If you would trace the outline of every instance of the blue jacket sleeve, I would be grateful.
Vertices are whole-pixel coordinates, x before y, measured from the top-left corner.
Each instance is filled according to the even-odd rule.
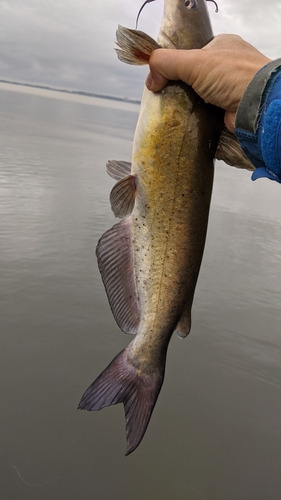
[[[252,175],[252,181],[262,177],[266,177],[281,183],[281,58],[269,63],[258,72],[248,86],[241,100],[237,111],[235,125],[235,133],[244,151],[256,168]]]

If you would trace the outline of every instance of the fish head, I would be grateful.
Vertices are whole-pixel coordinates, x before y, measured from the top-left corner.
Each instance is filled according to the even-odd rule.
[[[163,47],[177,49],[196,49],[201,48],[213,39],[213,33],[208,10],[206,0],[164,0],[164,13],[157,42]]]

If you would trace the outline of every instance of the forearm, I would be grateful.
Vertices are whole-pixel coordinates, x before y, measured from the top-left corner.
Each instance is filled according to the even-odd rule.
[[[267,177],[281,183],[281,58],[269,63],[258,72],[248,86],[241,100],[237,111],[235,123],[235,133],[238,138],[243,149],[254,165],[256,169],[252,176],[253,180],[262,177]]]

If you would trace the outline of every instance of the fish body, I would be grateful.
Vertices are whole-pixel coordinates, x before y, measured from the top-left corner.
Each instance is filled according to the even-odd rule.
[[[133,150],[132,173],[137,178],[137,192],[131,220],[132,230],[132,247],[137,294],[141,315],[137,336],[133,345],[141,346],[147,358],[151,358],[166,347],[174,330],[182,337],[186,336],[190,329],[190,312],[204,247],[213,179],[213,157],[219,134],[219,128],[212,108],[207,106],[187,87],[178,83],[169,85],[160,93],[155,95],[145,89],[140,116],[136,131]]]
[[[155,94],[144,89],[139,117],[133,144],[132,163],[113,161],[108,162],[107,169],[109,174],[117,180],[110,197],[112,208],[116,216],[124,219],[103,235],[97,246],[97,255],[99,267],[113,314],[119,326],[124,332],[136,334],[129,345],[118,355],[85,392],[79,404],[79,409],[98,410],[106,406],[122,402],[125,409],[127,441],[127,454],[131,453],[139,444],[145,432],[163,382],[167,349],[173,331],[183,338],[189,333],[191,324],[191,308],[204,248],[213,180],[213,161],[222,126],[222,115],[220,110],[204,103],[192,89],[181,82],[170,82],[162,91]],[[165,0],[165,8],[158,43],[141,32],[120,27],[117,33],[118,55],[121,60],[134,64],[147,64],[150,53],[159,45],[176,49],[200,48],[210,41],[213,35],[205,1]]]

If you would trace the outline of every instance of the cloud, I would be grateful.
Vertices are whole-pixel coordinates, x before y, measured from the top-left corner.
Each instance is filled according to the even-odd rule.
[[[0,64],[0,78],[11,80],[51,85],[57,87],[85,90],[101,93],[133,97],[140,97],[147,68],[125,66],[118,60],[114,51],[115,33],[118,24],[134,27],[136,16],[142,2],[138,0],[49,0],[45,2],[34,0],[0,0],[1,31],[0,38],[1,53]],[[248,2],[244,0],[219,0],[219,12],[215,15],[213,3],[208,4],[215,33],[227,32],[240,34],[264,53],[273,58],[279,57],[281,50],[281,9],[280,0],[273,0],[269,3],[259,0]],[[139,28],[156,38],[162,16],[163,0],[157,0],[145,7],[141,15]]]
[[[281,6],[279,0],[272,0],[269,2],[264,2],[264,0],[255,0],[255,2],[248,2],[245,0],[221,0],[219,3],[219,12],[216,16],[212,16],[212,19],[215,33],[235,33],[240,35],[269,57],[274,58],[279,57],[281,50],[281,31],[279,27],[281,22]]]

